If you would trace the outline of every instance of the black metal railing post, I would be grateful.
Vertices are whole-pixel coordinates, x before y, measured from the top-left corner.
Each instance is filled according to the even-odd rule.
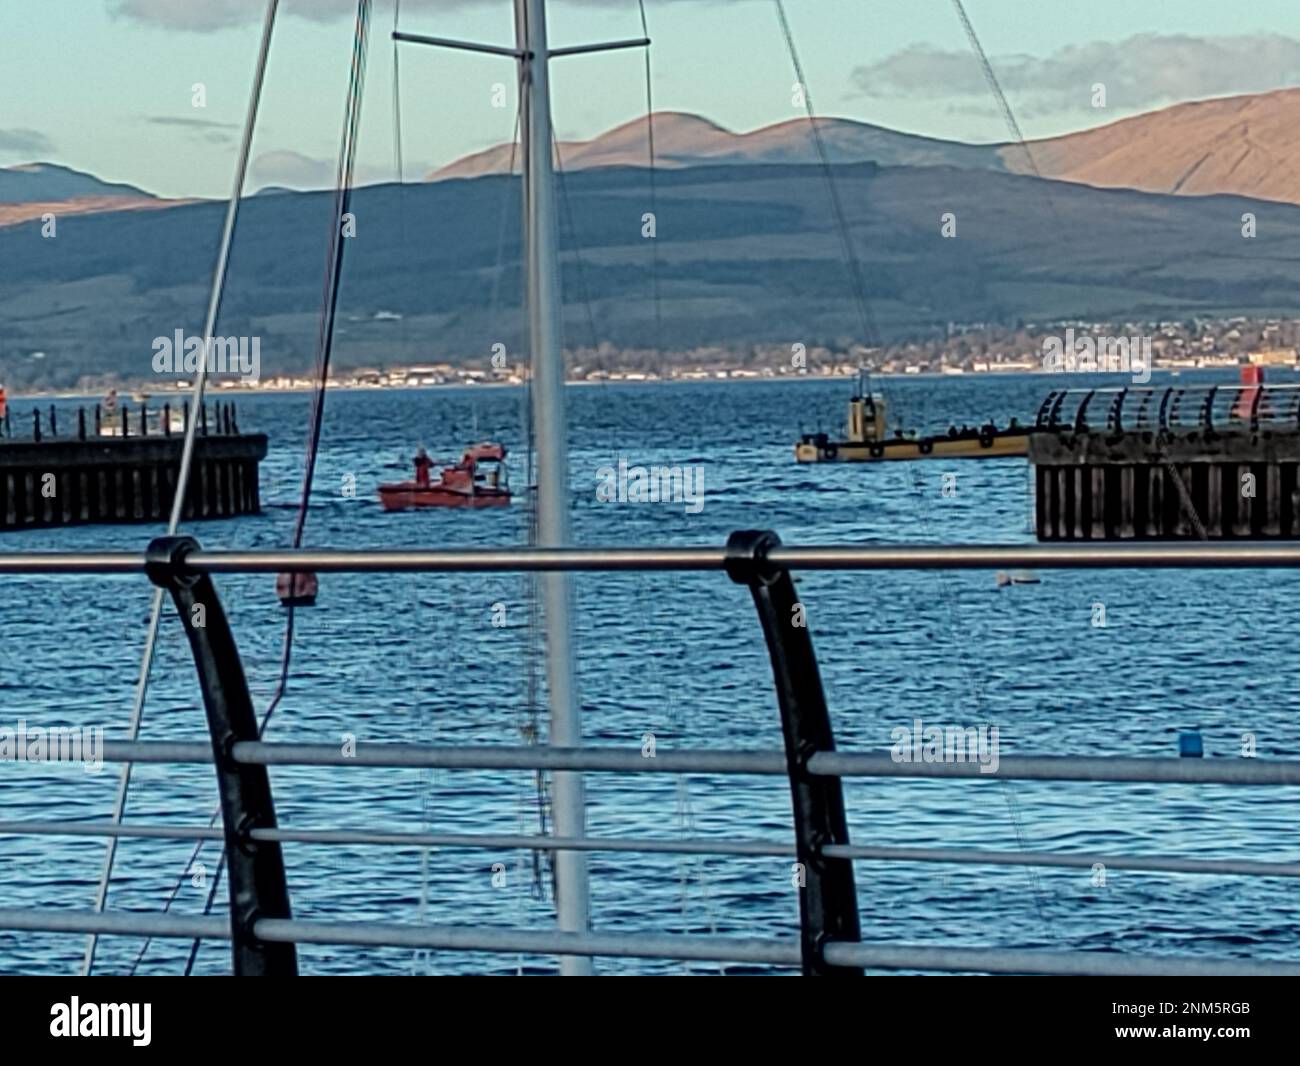
[[[277,827],[269,777],[265,766],[236,763],[231,754],[235,742],[260,740],[258,725],[236,644],[211,577],[186,568],[185,557],[199,545],[193,537],[173,536],[154,539],[146,551],[146,571],[152,582],[170,593],[187,635],[198,673],[213,750],[225,837],[231,917],[233,973],[237,976],[284,976],[298,973],[294,944],[262,941],[254,935],[255,922],[262,918],[292,918],[281,847],[277,842],[257,841],[251,835],[252,830]]]
[[[771,531],[737,531],[728,540],[726,570],[732,580],[749,587],[757,610],[771,661],[780,712],[791,792],[800,882],[801,953],[804,974],[829,976],[862,975],[861,968],[828,966],[821,952],[826,941],[859,941],[860,929],[852,860],[826,858],[821,850],[827,845],[850,843],[841,782],[838,777],[811,775],[807,763],[816,753],[834,750],[833,732],[805,613],[789,571],[768,563],[767,552],[781,542]]]

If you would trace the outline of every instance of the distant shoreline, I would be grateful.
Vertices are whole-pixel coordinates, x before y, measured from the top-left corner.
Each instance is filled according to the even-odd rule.
[[[713,384],[740,385],[762,383],[824,382],[854,380],[857,370],[850,373],[818,374],[790,374],[766,376],[594,380],[584,379],[566,381],[566,385],[580,387],[622,386],[667,386]],[[1042,370],[954,372],[919,371],[915,373],[870,371],[871,379],[986,379],[1033,377],[1084,379],[1125,377],[1124,373],[1064,373]],[[328,392],[396,392],[503,389],[524,388],[528,382],[481,381],[477,382],[458,381],[432,385],[374,385],[340,384],[328,386]],[[295,385],[286,387],[224,388],[207,388],[207,397],[241,397],[311,393],[316,387],[312,385]],[[8,394],[8,402],[36,399],[100,399],[106,394],[101,391],[41,391]],[[1185,372],[1236,374],[1239,366],[1209,367],[1154,367],[1151,375],[1179,376]],[[173,398],[183,402],[191,398],[190,388],[147,394],[150,401],[168,402]],[[1267,373],[1297,373],[1300,368],[1268,366]],[[131,393],[139,390],[124,385],[116,390],[129,403]]]

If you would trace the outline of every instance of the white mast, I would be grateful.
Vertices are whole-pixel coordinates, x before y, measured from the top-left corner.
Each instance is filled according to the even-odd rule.
[[[393,31],[396,40],[513,58],[519,63],[521,146],[523,177],[524,255],[532,373],[532,414],[537,454],[537,538],[539,547],[560,548],[570,545],[567,436],[565,409],[565,370],[560,326],[561,306],[548,60],[557,57],[650,46],[646,37],[550,49],[547,40],[544,0],[514,0],[516,48]],[[549,572],[541,575],[550,724],[549,745],[560,747],[581,747],[582,729],[574,666],[571,578],[566,572]],[[589,926],[589,893],[586,856],[580,850],[555,852],[557,924],[562,931],[584,934]],[[585,836],[585,796],[581,773],[556,771],[553,776],[552,807],[555,836]],[[590,958],[561,955],[561,974],[587,975],[593,972]]]
[[[567,429],[565,410],[565,364],[560,332],[561,299],[557,243],[555,177],[553,168],[548,48],[543,0],[514,0],[517,42],[520,53],[524,244],[532,375],[533,418],[537,460],[537,542],[539,547],[565,547],[571,543],[569,512]],[[571,578],[566,572],[546,572],[541,575],[551,746],[574,747],[582,744],[581,715],[574,670]],[[556,917],[561,931],[586,933],[589,923],[589,892],[586,854],[574,851],[555,852]],[[558,837],[585,836],[585,799],[583,777],[577,773],[556,771],[552,779],[553,830]],[[593,969],[588,957],[561,956],[562,975],[590,975]]]

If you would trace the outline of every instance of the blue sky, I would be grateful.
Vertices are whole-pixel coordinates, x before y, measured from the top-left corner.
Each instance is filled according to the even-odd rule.
[[[263,0],[0,0],[5,56],[0,72],[0,165],[45,158],[167,195],[225,196],[256,54]],[[966,6],[1027,136],[1043,136],[1091,126],[1183,99],[1300,84],[1300,7],[1292,0],[1255,0],[1245,5],[1206,0],[966,0]],[[785,0],[817,110],[941,138],[1003,140],[1007,135],[949,0]],[[646,0],[653,46],[655,108],[698,112],[732,129],[749,129],[799,115],[791,103],[792,74],[771,0]],[[355,0],[282,0],[255,149],[254,183],[310,183],[314,173],[332,174],[342,117]],[[511,61],[407,45],[401,56],[407,178],[510,137],[514,123]],[[644,112],[643,70],[638,52],[556,60],[554,112],[560,136],[585,139]],[[359,168],[361,180],[392,180],[392,0],[376,0]],[[513,32],[510,0],[403,0],[401,26],[408,31],[509,43]],[[556,0],[548,6],[552,43],[574,43],[639,34],[636,0]],[[492,87],[500,81],[509,88],[509,107],[492,107]],[[1091,85],[1107,84],[1107,108],[1091,107]],[[193,84],[205,85],[207,107],[192,107]]]

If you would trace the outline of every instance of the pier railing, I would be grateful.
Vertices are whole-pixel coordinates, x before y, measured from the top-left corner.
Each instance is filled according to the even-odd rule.
[[[184,436],[191,416],[190,401],[182,399],[175,407],[169,400],[151,408],[145,399],[134,405],[125,401],[110,405],[79,406],[73,410],[52,404],[45,408],[34,406],[25,414],[7,405],[0,420],[0,440],[39,442],[50,439],[100,440],[104,439]],[[204,436],[236,436],[240,434],[236,404],[218,401],[211,404],[201,404],[197,411],[197,434]]]
[[[1300,386],[1293,384],[1255,384],[1236,385],[1122,386],[1052,390],[1045,398],[1038,409],[1035,427],[1038,432],[1172,433],[1182,431],[1216,434],[1300,431]]]
[[[837,751],[808,627],[799,623],[795,570],[1049,568],[1300,567],[1300,544],[1150,544],[1117,546],[785,547],[772,532],[736,532],[724,548],[501,549],[450,551],[205,551],[190,537],[159,538],[144,552],[0,554],[0,574],[144,574],[170,594],[186,630],[200,681],[211,742],[105,742],[105,761],[213,764],[221,802],[222,826],[121,824],[105,821],[3,821],[0,834],[224,840],[228,862],[230,912],[228,918],[39,908],[0,908],[0,930],[230,940],[235,975],[297,973],[296,944],[383,946],[455,951],[727,961],[800,968],[804,974],[857,976],[866,969],[1035,974],[1154,975],[1298,975],[1300,964],[1240,959],[885,943],[862,934],[853,872],[858,861],[1087,868],[1099,862],[1116,869],[1271,878],[1300,878],[1300,863],[969,848],[916,848],[853,844],[842,789],[844,778],[940,778],[1300,786],[1300,760],[1006,756],[990,776],[978,762],[896,762],[886,753]],[[750,589],[771,661],[784,742],[783,750],[682,750],[655,754],[599,747],[360,744],[346,754],[334,745],[263,741],[259,734],[237,648],[216,592],[214,574],[306,572],[721,571]],[[294,920],[284,871],[282,844],[392,845],[791,857],[799,871],[799,936],[783,938],[543,931],[479,926]],[[279,766],[410,767],[631,774],[761,775],[787,778],[792,800],[792,842],[758,839],[680,840],[282,828],[277,825],[268,767]],[[196,604],[204,604],[205,625],[189,625]]]

